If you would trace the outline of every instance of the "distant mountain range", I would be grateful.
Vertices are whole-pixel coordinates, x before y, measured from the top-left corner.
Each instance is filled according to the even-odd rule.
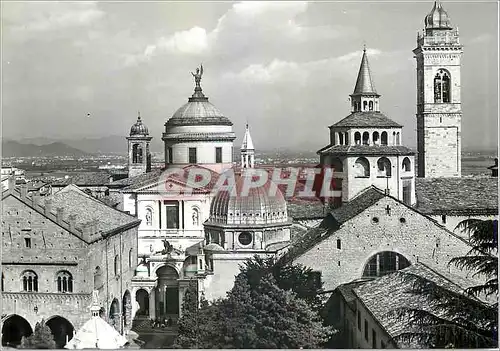
[[[4,157],[55,156],[82,156],[92,154],[115,154],[126,155],[127,151],[127,141],[124,136],[119,136],[115,135],[106,137],[94,138],[65,139],[43,138],[28,138],[16,140],[3,140],[2,145],[3,150],[2,153]],[[316,147],[312,144],[306,145],[299,145],[295,148],[261,149],[256,150],[257,153],[269,157],[307,157],[316,156],[316,151],[325,145],[320,145]],[[164,149],[162,139],[154,137],[151,143],[150,150],[154,153],[163,153]],[[463,150],[462,156],[469,157],[477,153],[483,155],[488,154],[497,155],[496,150]],[[239,152],[239,145],[235,144],[235,153]],[[300,146],[303,150],[298,150]]]
[[[72,139],[57,139],[57,140],[49,138],[28,138],[19,140],[19,142],[40,145],[46,145],[51,143],[58,142],[65,144],[70,147],[81,150],[88,153],[95,154],[120,154],[127,155],[127,140],[122,136],[107,136],[109,137]],[[163,143],[161,139],[153,138],[150,148],[152,152],[163,152]]]
[[[90,153],[78,149],[61,142],[53,142],[43,145],[39,145],[28,143],[28,144],[10,140],[2,140],[2,157],[33,157],[38,156],[42,157],[59,156],[83,156],[90,155]]]

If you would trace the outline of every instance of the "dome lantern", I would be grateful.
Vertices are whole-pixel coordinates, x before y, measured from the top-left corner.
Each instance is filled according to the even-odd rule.
[[[440,30],[440,29],[447,30],[451,30],[452,28],[451,22],[449,17],[446,11],[444,10],[440,1],[435,1],[433,7],[431,11],[425,18],[424,24],[426,30],[431,30],[435,29]]]

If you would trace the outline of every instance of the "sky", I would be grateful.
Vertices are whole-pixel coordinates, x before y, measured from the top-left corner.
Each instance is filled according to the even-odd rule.
[[[249,122],[253,141],[258,150],[278,148],[316,150],[329,143],[329,126],[350,114],[349,94],[353,91],[365,43],[375,86],[381,96],[380,109],[385,115],[404,126],[402,140],[406,146],[416,146],[416,64],[412,51],[416,46],[417,32],[422,31],[424,18],[432,8],[433,2],[211,2],[13,2],[3,1],[1,10],[2,30],[2,130],[4,138],[88,138],[127,134],[139,111],[152,136],[160,140],[165,123],[193,92],[194,84],[191,73],[203,62],[204,74],[201,83],[205,94],[215,106],[231,119],[240,143],[244,132],[245,124]],[[443,1],[443,6],[448,13],[454,26],[458,26],[464,50],[462,62],[462,144],[464,149],[496,149],[498,137],[498,2],[459,2]]]

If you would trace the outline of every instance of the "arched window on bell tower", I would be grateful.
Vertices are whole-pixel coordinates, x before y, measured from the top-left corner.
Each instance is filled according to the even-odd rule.
[[[142,163],[143,157],[143,152],[142,148],[140,144],[133,144],[132,157],[133,155],[133,163]]]
[[[439,69],[434,79],[434,103],[449,103],[451,95],[451,80],[449,72],[443,69]]]

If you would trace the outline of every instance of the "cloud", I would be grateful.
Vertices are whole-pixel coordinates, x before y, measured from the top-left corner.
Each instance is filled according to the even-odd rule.
[[[1,19],[5,22],[4,29],[13,33],[22,33],[41,32],[88,25],[104,16],[104,12],[99,9],[96,2],[65,2],[61,3],[57,2],[25,2],[5,3],[3,7],[4,13]]]
[[[292,82],[298,84],[303,84],[310,78],[315,79],[320,75],[325,75],[329,76],[336,73],[344,73],[349,69],[357,69],[361,59],[362,51],[355,51],[340,56],[331,58],[302,62],[285,61],[277,59],[272,60],[269,64],[251,64],[240,71],[235,73],[233,72],[226,73],[223,78],[231,80],[238,80],[246,83],[257,84],[281,84],[284,82]],[[381,50],[375,49],[368,49],[367,53],[371,59],[383,54]]]
[[[208,37],[205,29],[198,27],[194,27],[186,31],[177,32],[170,36],[165,38],[165,37],[160,38],[156,44],[150,45],[145,49],[144,54],[145,57],[149,57],[155,54],[155,52],[162,49],[171,52],[175,52],[191,54],[198,54],[204,51],[208,48]]]
[[[125,65],[129,66],[150,60],[154,56],[169,53],[192,55],[206,54],[223,55],[230,60],[234,57],[246,57],[254,53],[254,49],[250,50],[249,48],[262,47],[261,51],[272,50],[279,50],[288,43],[309,43],[315,40],[327,40],[339,37],[342,33],[342,27],[329,25],[317,26],[309,26],[298,21],[298,16],[306,12],[308,6],[308,2],[298,2],[274,1],[266,2],[245,1],[234,4],[219,18],[214,29],[210,31],[200,27],[194,27],[188,30],[175,32],[157,39],[155,43],[148,45],[142,52],[126,56]]]

